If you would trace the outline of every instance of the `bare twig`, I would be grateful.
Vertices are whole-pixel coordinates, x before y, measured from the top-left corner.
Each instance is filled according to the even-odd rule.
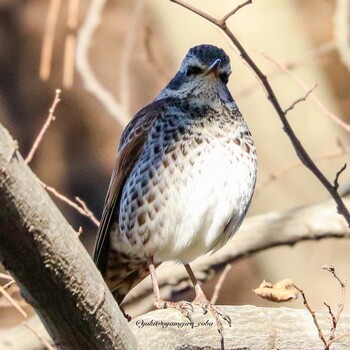
[[[262,84],[267,95],[268,100],[271,102],[283,125],[283,129],[289,138],[294,148],[297,155],[301,161],[319,180],[327,190],[337,204],[337,209],[339,214],[343,215],[349,227],[350,227],[350,213],[346,207],[341,197],[330,182],[315,164],[305,149],[296,135],[289,122],[267,78],[249,55],[242,45],[230,29],[226,26],[225,16],[223,19],[219,20],[188,4],[181,0],[169,0],[175,3],[202,17],[222,30],[236,48],[238,51],[241,57],[253,71]]]
[[[5,284],[4,283],[3,287],[5,290],[9,288],[11,286],[16,283],[14,279],[11,280]]]
[[[9,274],[0,273],[0,278],[5,279],[11,281],[13,280],[12,276],[8,275]]]
[[[39,145],[43,138],[51,123],[55,118],[54,113],[57,105],[60,101],[60,95],[61,91],[60,89],[56,89],[55,93],[55,97],[52,105],[50,109],[49,110],[49,114],[45,123],[39,133],[28,155],[25,160],[27,164],[31,161]]]
[[[80,199],[81,203],[84,203],[84,206],[80,206],[59,192],[54,188],[50,186],[46,185],[46,184],[39,180],[40,184],[49,192],[53,194],[54,196],[67,204],[75,209],[81,214],[91,219],[91,220],[97,227],[99,226],[99,222],[98,221],[91,211],[87,208],[86,204]]]
[[[317,86],[317,82],[312,88],[308,90],[304,96],[295,100],[287,109],[285,109],[284,113],[286,114],[290,111],[299,103],[306,100],[308,97],[313,91]]]
[[[283,167],[272,173],[264,180],[259,183],[258,184],[255,191],[256,195],[258,193],[267,186],[274,181],[283,176],[287,173],[294,169],[299,167],[303,164],[298,160],[288,164]],[[350,147],[346,147],[340,146],[340,150],[318,155],[317,155],[313,157],[315,161],[320,161],[333,159],[344,155],[350,153]]]
[[[46,21],[43,41],[41,55],[40,69],[39,73],[40,79],[45,81],[49,78],[51,70],[52,59],[53,45],[55,31],[59,10],[61,4],[61,0],[51,0],[49,7],[48,14]]]
[[[247,5],[252,4],[252,0],[248,0],[239,5],[234,9],[224,16],[221,20],[222,24],[226,24],[226,21],[238,11],[242,8]]]
[[[337,280],[339,283],[341,287],[341,298],[336,314],[333,313],[330,306],[325,303],[328,309],[331,316],[332,322],[332,326],[328,341],[329,345],[336,341],[340,339],[340,337],[335,337],[335,333],[340,316],[344,310],[346,293],[346,281],[343,281],[337,274],[333,265],[324,265],[322,268],[327,271],[331,273]]]
[[[27,314],[23,309],[18,303],[17,301],[13,299],[11,295],[5,290],[5,288],[0,285],[0,292],[14,307],[24,318],[27,318]]]
[[[79,228],[77,232],[78,236],[80,237],[83,232],[83,230],[82,226],[79,226]]]
[[[41,343],[45,345],[48,350],[56,350],[56,347],[53,346],[42,336],[33,328],[25,322],[22,322],[23,325],[28,329],[38,338]]]
[[[312,92],[311,91],[310,96],[322,111],[322,112],[326,115],[335,123],[342,128],[348,132],[350,132],[350,125],[346,123],[338,116],[327,108],[319,98]],[[279,69],[288,75],[300,85],[306,92],[310,90],[310,89],[306,83],[302,80],[295,74],[293,73],[285,66],[269,56],[265,54],[260,52],[261,55],[268,60],[274,64]]]
[[[298,291],[301,295],[303,299],[303,302],[305,306],[311,315],[313,319],[313,321],[316,327],[320,338],[324,344],[325,348],[325,350],[328,350],[329,349],[329,345],[323,333],[316,316],[314,311],[309,304],[306,298],[304,291],[294,284],[293,285]]]
[[[99,222],[93,213],[87,206],[86,202],[79,198],[80,197],[75,197],[76,200],[81,206],[85,212],[86,214],[98,228],[99,225]]]
[[[338,170],[335,177],[333,186],[336,191],[337,191],[339,187],[339,183],[338,181],[340,176],[345,170],[347,166],[347,164],[345,163],[340,170]]]
[[[100,20],[106,0],[92,0],[84,22],[79,31],[76,52],[76,67],[85,85],[85,88],[94,95],[121,126],[125,126],[129,122],[129,117],[128,115],[120,104],[115,98],[98,80],[90,65],[88,58],[88,53],[93,35],[100,22]]]
[[[228,274],[232,267],[232,264],[230,263],[226,265],[219,278],[215,286],[214,290],[210,303],[212,304],[216,304],[220,291],[225,280]]]

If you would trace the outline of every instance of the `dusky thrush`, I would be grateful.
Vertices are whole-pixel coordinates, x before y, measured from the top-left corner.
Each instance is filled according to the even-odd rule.
[[[229,317],[218,308],[210,304],[203,292],[190,267],[189,263],[201,255],[218,250],[232,237],[241,224],[251,202],[256,180],[257,162],[256,151],[250,131],[227,87],[231,71],[229,58],[223,50],[211,45],[200,45],[190,49],[182,63],[180,69],[155,100],[137,113],[127,126],[121,137],[118,156],[107,194],[94,252],[94,259],[119,305],[127,293],[147,275],[151,274],[154,293],[154,305],[158,308],[176,308],[189,318],[193,310],[191,303],[184,301],[173,302],[161,299],[155,271],[156,267],[164,261],[172,260],[183,263],[195,288],[196,297],[193,302],[214,314],[219,332],[223,333],[220,316],[230,323]]]

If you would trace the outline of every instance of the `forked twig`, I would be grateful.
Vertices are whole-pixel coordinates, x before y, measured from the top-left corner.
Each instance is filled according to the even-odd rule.
[[[312,316],[313,322],[317,329],[319,336],[319,337],[324,344],[326,350],[330,349],[327,341],[323,333],[316,316],[315,312],[311,307],[307,300],[306,296],[303,290],[294,284],[293,285],[298,291],[301,295],[303,300],[303,303]]]
[[[343,337],[344,335],[338,336],[340,337],[335,337],[336,328],[339,321],[340,316],[344,310],[346,293],[346,281],[343,281],[337,274],[333,265],[324,265],[322,268],[327,271],[331,273],[337,280],[339,283],[341,287],[341,299],[336,313],[334,314],[331,308],[328,304],[325,303],[325,304],[329,311],[332,321],[332,326],[328,341],[329,345]]]
[[[318,97],[312,92],[311,91],[310,96],[322,111],[322,112],[326,115],[336,124],[345,130],[345,131],[350,132],[350,125],[346,123],[339,117],[334,113],[328,109]],[[264,53],[260,52],[261,55],[272,63],[281,71],[287,74],[302,87],[305,91],[309,91],[310,90],[307,84],[294,73],[290,71],[290,69],[284,65]]]
[[[335,334],[339,320],[340,316],[344,310],[346,293],[346,281],[343,281],[337,274],[333,265],[324,265],[322,268],[330,273],[336,278],[339,283],[341,287],[341,299],[336,313],[333,312],[330,306],[326,303],[324,303],[328,310],[331,317],[332,326],[331,327],[330,334],[328,338],[326,338],[320,326],[314,311],[313,310],[307,300],[304,291],[298,287],[294,283],[293,285],[298,291],[301,295],[303,299],[303,303],[310,313],[313,319],[314,325],[316,326],[319,336],[322,341],[324,345],[325,350],[330,350],[330,345],[344,337],[350,335],[350,334],[345,334],[335,337]]]
[[[295,100],[288,108],[284,110],[285,115],[286,114],[293,109],[297,104],[301,102],[306,101],[306,100],[310,94],[314,91],[317,86],[317,82],[312,88],[308,90],[304,96]]]
[[[64,202],[75,209],[81,214],[91,219],[91,220],[97,227],[99,226],[99,222],[94,215],[87,207],[85,202],[80,199],[80,198],[76,197],[77,202],[81,205],[80,206],[76,203],[71,200],[67,197],[59,192],[54,188],[45,184],[45,183],[40,180],[39,179],[40,184],[49,192],[51,193],[57,198]],[[81,204],[84,203],[83,205]]]
[[[350,228],[350,213],[346,207],[342,199],[331,183],[320,170],[313,161],[299,140],[291,126],[267,78],[249,55],[238,39],[227,26],[226,21],[228,19],[227,15],[221,19],[217,19],[204,12],[181,0],[169,0],[202,17],[222,30],[236,48],[242,58],[254,72],[258,79],[262,84],[267,95],[268,100],[271,102],[283,125],[283,129],[288,136],[294,148],[297,155],[301,161],[319,180],[327,190],[337,204],[337,209],[339,214],[342,214]],[[246,1],[244,4],[248,4]]]

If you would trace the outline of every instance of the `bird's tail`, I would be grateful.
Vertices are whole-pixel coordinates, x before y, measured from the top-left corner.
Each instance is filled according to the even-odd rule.
[[[132,258],[124,254],[114,250],[110,250],[108,256],[106,273],[105,278],[106,282],[114,297],[119,306],[129,291],[149,275],[149,271],[147,263],[144,259]]]

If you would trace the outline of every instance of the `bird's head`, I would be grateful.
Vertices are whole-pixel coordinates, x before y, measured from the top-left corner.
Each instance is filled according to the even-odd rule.
[[[193,47],[189,51],[182,62],[180,69],[158,97],[157,100],[167,97],[182,98],[194,98],[197,104],[206,104],[212,102],[229,101],[233,101],[231,95],[226,86],[228,82],[231,73],[230,60],[225,51],[215,46],[206,44]]]

